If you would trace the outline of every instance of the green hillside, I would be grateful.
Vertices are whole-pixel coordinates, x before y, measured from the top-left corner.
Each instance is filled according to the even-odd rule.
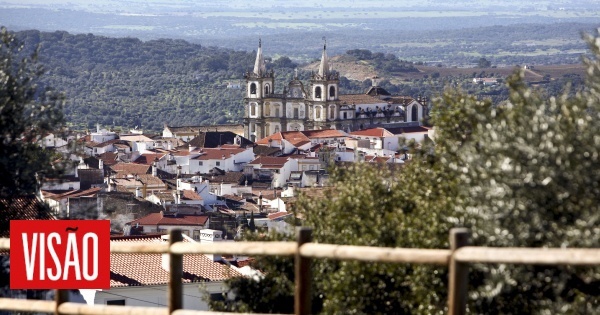
[[[110,127],[138,127],[148,130],[158,130],[166,123],[175,125],[225,123],[238,123],[243,109],[241,89],[226,89],[228,83],[238,83],[253,62],[254,56],[253,52],[243,52],[191,44],[182,40],[161,39],[144,42],[134,38],[110,38],[91,35],[74,35],[64,32],[47,33],[36,31],[23,31],[17,33],[19,39],[23,41],[27,50],[40,45],[40,59],[46,70],[44,80],[48,85],[65,92],[67,99],[65,113],[70,124],[74,129],[91,128],[97,123]]]

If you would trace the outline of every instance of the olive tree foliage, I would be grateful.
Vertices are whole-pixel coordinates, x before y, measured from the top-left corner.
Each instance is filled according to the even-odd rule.
[[[55,158],[53,152],[43,149],[37,142],[49,133],[59,130],[65,124],[62,111],[63,101],[63,96],[40,83],[40,77],[43,73],[43,67],[37,63],[37,49],[31,53],[26,52],[24,46],[16,40],[13,34],[3,27],[0,31],[0,197],[4,198],[21,195],[30,194],[36,191],[39,176],[52,175],[59,171],[49,163]]]
[[[456,223],[471,228],[473,235],[473,242],[478,245],[506,247],[598,247],[600,243],[600,230],[598,223],[600,212],[600,116],[600,40],[599,36],[585,35],[592,54],[584,59],[588,76],[585,89],[570,97],[567,89],[562,95],[548,98],[524,84],[522,71],[517,72],[507,80],[511,97],[506,103],[496,106],[456,92],[448,93],[440,100],[432,117],[439,137],[436,141],[436,159],[443,161],[448,173],[457,175],[458,188],[454,206]],[[600,276],[597,269],[560,267],[498,265],[478,265],[473,272],[470,309],[475,313],[537,313],[541,314],[599,312]]]
[[[413,198],[415,189],[425,194],[434,190],[431,185],[421,185],[415,180],[407,185],[398,179],[406,172],[382,164],[372,165],[364,163],[335,168],[331,174],[332,187],[322,188],[320,197],[301,195],[295,207],[297,214],[304,219],[299,223],[313,228],[313,241],[321,243],[389,247],[448,248],[448,231],[451,225],[445,218],[448,214],[438,213],[446,208],[442,205],[426,208],[424,200]],[[313,282],[313,313],[336,314],[444,314],[446,304],[447,268],[420,265],[361,262],[345,262],[330,260],[313,260],[312,276]],[[215,310],[290,313],[292,309],[294,276],[293,260],[279,257],[257,257],[253,267],[265,273],[261,278],[235,278],[227,281],[230,288],[226,295],[234,300],[211,302],[211,307]],[[251,233],[246,238],[251,240],[294,239],[289,236],[273,235],[261,237]],[[425,178],[426,174],[413,173],[409,176]]]

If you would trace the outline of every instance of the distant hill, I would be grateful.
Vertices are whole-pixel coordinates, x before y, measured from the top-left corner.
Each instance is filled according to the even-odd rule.
[[[148,131],[160,131],[165,123],[172,126],[185,125],[240,123],[243,115],[243,74],[253,67],[255,51],[248,52],[205,46],[180,40],[164,39],[144,41],[134,38],[113,38],[88,34],[73,35],[66,32],[44,32],[30,30],[15,33],[29,51],[40,45],[40,59],[48,72],[42,77],[45,84],[66,93],[67,103],[64,110],[71,128],[78,129],[94,128],[98,123],[108,128],[139,128]],[[505,89],[502,85],[491,87],[474,86],[471,79],[476,76],[504,78],[513,71],[513,67],[491,68],[449,68],[410,62],[388,53],[374,52],[364,49],[352,49],[343,54],[331,57],[333,68],[341,73],[340,93],[363,93],[372,83],[370,78],[379,77],[378,83],[392,93],[411,96],[423,95],[430,96],[441,93],[449,82],[471,93],[501,101],[506,98]],[[566,81],[577,85],[583,77],[584,71],[581,65],[548,66],[535,66],[527,71],[527,80],[549,86],[552,93],[557,93]],[[311,71],[318,69],[318,61],[299,66],[283,55],[273,60],[268,55],[268,67],[274,68],[276,75],[276,92],[280,92],[291,78],[296,67],[300,69],[299,78],[307,82]]]
[[[133,38],[112,38],[87,34],[72,35],[66,32],[41,32],[32,30],[17,32],[17,37],[24,42],[27,49],[31,50],[40,45],[40,59],[47,71],[43,78],[47,85],[66,93],[67,101],[65,112],[71,127],[78,129],[93,128],[97,122],[108,127],[137,127],[149,130],[161,130],[163,124],[182,125],[238,123],[243,109],[241,89],[227,89],[229,83],[238,83],[254,61],[254,53],[197,45],[181,40],[166,39],[145,41]]]

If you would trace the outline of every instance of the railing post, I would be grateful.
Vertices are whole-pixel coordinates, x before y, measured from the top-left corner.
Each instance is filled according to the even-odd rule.
[[[58,289],[56,290],[55,291],[55,297],[56,307],[54,313],[56,315],[60,315],[59,310],[60,305],[63,303],[68,302],[69,298],[69,292],[68,290],[64,290]]]
[[[468,278],[469,268],[468,264],[457,262],[454,258],[454,252],[459,248],[468,245],[470,236],[469,230],[465,228],[453,228],[450,232],[450,248],[452,252],[449,264],[449,295],[448,299],[449,315],[464,315],[466,312],[466,308],[468,288]]]
[[[170,315],[176,310],[183,308],[183,292],[182,288],[183,266],[183,255],[179,254],[174,254],[169,251],[169,277],[168,300],[168,310]],[[169,240],[169,244],[171,245],[177,242],[183,242],[183,237],[180,229],[174,229],[170,231]]]
[[[312,238],[312,228],[300,227],[297,232],[297,242],[298,248],[295,255],[295,315],[306,315],[311,313],[311,284],[312,276],[310,268],[311,262],[310,258],[302,257],[300,254],[300,247],[304,244],[310,242]]]

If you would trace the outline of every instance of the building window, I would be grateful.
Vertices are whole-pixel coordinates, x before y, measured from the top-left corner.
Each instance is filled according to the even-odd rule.
[[[335,87],[333,86],[332,85],[329,89],[329,96],[332,98],[336,97],[335,96]]]
[[[216,164],[216,166],[220,166],[220,161],[217,161]]]
[[[250,94],[256,94],[256,85],[255,83],[251,83],[250,88]]]
[[[335,108],[336,107],[332,106],[330,108],[330,114],[329,112],[330,116],[329,114],[330,117],[328,118],[333,119],[335,118]]]
[[[320,119],[321,117],[321,108],[319,107],[315,107],[315,119]]]
[[[416,105],[415,104],[412,108],[411,113],[411,121],[418,121],[418,110]]]
[[[316,98],[320,99],[321,97],[321,92],[322,94],[321,87],[317,86],[315,89],[315,98]]]
[[[280,106],[278,105],[276,105],[274,106],[275,110],[275,117],[280,117]]]
[[[270,94],[270,88],[268,84],[266,85],[265,86],[265,95],[266,95]]]
[[[108,300],[106,301],[106,305],[118,305],[125,306],[125,299],[120,299],[118,300]]]
[[[254,104],[252,104],[250,105],[251,109],[251,115],[254,116],[256,115],[256,105]]]
[[[347,119],[347,113],[345,112],[343,112],[343,119]]]
[[[298,108],[294,108],[293,111],[293,118],[299,118],[299,110]]]
[[[193,233],[193,239],[197,241],[201,240],[200,239],[200,231],[198,230],[194,230]]]
[[[199,161],[199,166],[203,166],[203,162],[201,161]]]

